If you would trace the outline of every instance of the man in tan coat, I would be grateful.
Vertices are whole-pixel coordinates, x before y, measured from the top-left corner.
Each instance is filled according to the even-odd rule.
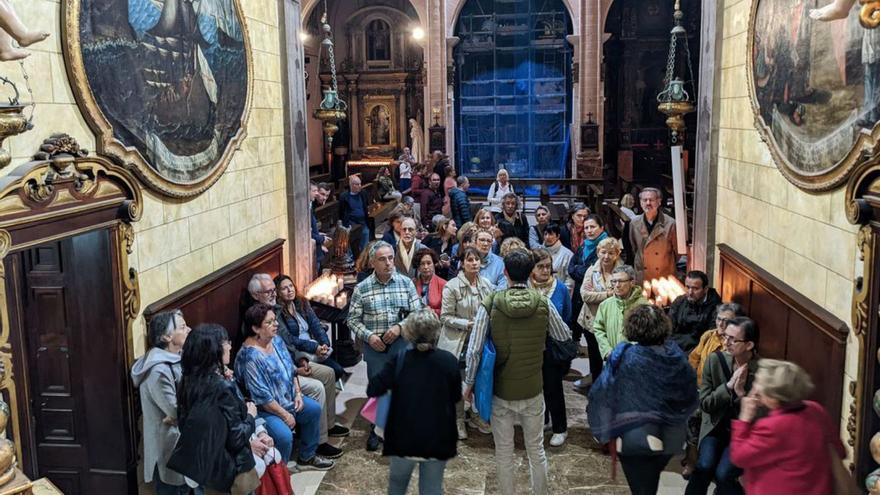
[[[675,274],[677,256],[675,219],[660,211],[661,193],[657,188],[644,188],[639,195],[640,203],[643,213],[637,216],[630,222],[626,238],[636,273],[638,283]]]

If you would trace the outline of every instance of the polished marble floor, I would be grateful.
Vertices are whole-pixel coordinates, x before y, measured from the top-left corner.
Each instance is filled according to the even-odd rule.
[[[387,490],[388,461],[378,452],[367,452],[364,448],[369,424],[357,414],[365,401],[366,366],[362,363],[355,367],[343,393],[338,394],[336,406],[340,422],[352,427],[352,435],[337,442],[345,451],[336,468],[326,473],[308,472],[294,474],[291,478],[296,495],[328,494],[349,495],[383,495]],[[622,471],[618,468],[616,481],[611,478],[611,458],[603,455],[586,428],[585,397],[572,391],[570,384],[566,384],[566,403],[568,412],[569,436],[565,446],[558,448],[546,446],[550,467],[550,481],[553,494],[572,494],[621,495],[629,493]],[[483,435],[475,430],[469,430],[469,439],[459,444],[459,456],[448,463],[445,476],[444,493],[451,495],[478,495],[498,493],[494,462],[494,450],[491,435]],[[521,431],[517,427],[517,493],[528,494],[528,465],[521,438]],[[684,482],[678,473],[671,471],[663,474],[659,495],[677,495],[684,493]],[[573,380],[587,369],[586,360],[576,360],[569,381]],[[413,476],[409,493],[417,493],[417,475]],[[670,470],[678,467],[678,461],[674,459],[669,466]]]

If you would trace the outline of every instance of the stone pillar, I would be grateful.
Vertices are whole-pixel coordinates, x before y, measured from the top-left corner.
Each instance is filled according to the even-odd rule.
[[[301,22],[301,0],[278,0],[279,26],[281,57],[282,95],[284,107],[284,146],[287,212],[288,270],[298,287],[305,287],[313,278],[314,255],[310,234],[309,167],[306,131],[307,119],[311,117],[307,113],[304,71],[304,55],[302,42],[300,38]]]
[[[715,2],[704,2],[702,6],[699,63],[699,100],[697,104],[698,120],[696,132],[696,156],[693,163],[695,167],[694,232],[691,256],[691,269],[703,271],[713,277],[714,269],[716,200],[717,196],[718,142],[720,112],[714,111],[714,103],[719,101],[716,97],[721,85],[715,83],[720,70],[721,50],[721,43],[716,41],[722,37],[723,21],[723,8],[718,8]]]
[[[425,85],[425,92],[427,104],[423,110],[423,128],[425,132],[425,143],[429,142],[428,128],[432,125],[432,108],[439,108],[441,122],[447,122],[447,45],[444,0],[428,0],[427,19],[427,42],[425,52],[425,59],[427,66],[427,75]]]
[[[603,28],[601,24],[601,14],[598,0],[580,0],[580,50],[578,62],[580,66],[580,107],[579,122],[586,122],[588,114],[592,114],[595,121],[600,124],[600,137],[603,133],[602,126],[601,110],[603,106],[602,97],[601,72]],[[600,140],[600,154],[602,147],[602,140]]]
[[[578,161],[581,148],[581,138],[580,126],[583,121],[579,110],[582,97],[581,93],[582,89],[580,82],[580,61],[581,43],[582,37],[578,35],[569,35],[565,37],[567,41],[572,47],[572,99],[571,104],[573,109],[570,130],[571,138],[572,162],[571,178],[577,178]]]
[[[454,94],[455,88],[455,63],[453,55],[454,49],[460,41],[460,38],[456,36],[446,38],[446,46],[447,52],[446,57],[447,71],[446,69],[447,81],[447,85],[445,106],[446,112],[446,119],[444,120],[441,112],[441,117],[440,124],[446,127],[446,153],[449,157],[450,163],[455,163],[455,133],[454,112],[455,98]],[[432,117],[431,125],[434,125]]]

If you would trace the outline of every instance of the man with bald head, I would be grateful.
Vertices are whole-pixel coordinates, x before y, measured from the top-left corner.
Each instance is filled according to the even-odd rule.
[[[371,236],[367,222],[368,208],[368,201],[365,193],[362,189],[362,183],[359,175],[353,175],[349,177],[349,190],[341,194],[339,199],[340,209],[340,219],[345,227],[352,227],[359,224],[362,227],[361,232],[361,241],[360,248],[362,249],[369,243]]]

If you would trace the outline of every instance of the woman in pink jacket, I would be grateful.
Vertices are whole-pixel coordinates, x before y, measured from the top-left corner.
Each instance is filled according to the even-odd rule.
[[[746,493],[750,495],[776,495],[780,494],[825,495],[833,493],[832,462],[840,462],[844,455],[843,445],[828,413],[816,402],[805,400],[813,390],[813,384],[808,374],[796,364],[784,361],[761,359],[750,395],[742,399],[739,419],[732,421],[731,462],[744,470],[743,479]],[[758,409],[763,407],[769,411],[766,416],[756,420]]]

